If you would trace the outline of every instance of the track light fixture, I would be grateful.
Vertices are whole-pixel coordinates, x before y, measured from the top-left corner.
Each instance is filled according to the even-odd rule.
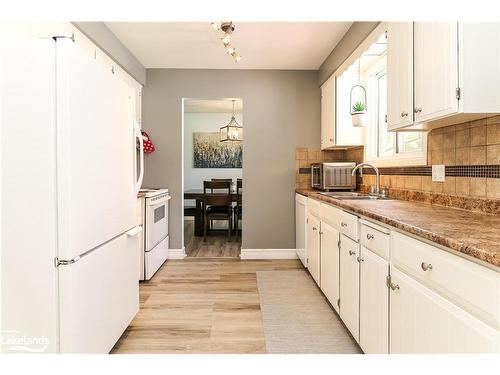
[[[212,27],[220,36],[220,38],[225,48],[227,54],[233,58],[234,62],[238,63],[241,59],[241,56],[237,53],[235,49],[231,44],[230,45],[233,31],[234,33],[235,27],[234,23],[229,21],[230,22],[211,22]]]

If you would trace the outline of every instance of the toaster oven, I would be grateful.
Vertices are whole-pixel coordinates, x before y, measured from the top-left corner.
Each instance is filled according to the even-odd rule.
[[[356,189],[356,176],[352,176],[352,172],[356,164],[353,162],[344,162],[340,163],[319,163],[311,164],[311,188],[326,191],[333,190],[352,190]]]

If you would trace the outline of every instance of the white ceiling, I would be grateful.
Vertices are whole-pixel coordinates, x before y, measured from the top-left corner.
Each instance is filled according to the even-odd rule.
[[[184,112],[189,113],[232,113],[232,98],[227,99],[215,100],[209,100],[191,99],[185,100],[184,105]],[[243,104],[241,99],[237,99],[235,102],[235,113],[241,113]]]
[[[240,63],[234,63],[232,58],[226,54],[218,33],[214,31],[209,22],[106,22],[109,28],[146,68],[182,68],[205,69],[270,69],[293,70],[316,70],[330,53],[353,23],[345,22],[235,22],[236,26],[231,43],[242,57]]]

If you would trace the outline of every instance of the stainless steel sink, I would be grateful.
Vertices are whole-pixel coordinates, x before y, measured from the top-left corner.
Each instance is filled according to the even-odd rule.
[[[353,196],[349,197],[345,196],[339,197],[334,197],[335,199],[344,200],[387,200],[391,198],[378,196],[372,195],[364,195],[362,196]]]
[[[379,196],[366,194],[367,193],[351,192],[322,192],[320,194],[341,200],[387,200],[391,198]]]
[[[367,194],[358,192],[352,192],[341,191],[337,192],[321,192],[320,194],[327,196],[338,198],[343,197],[352,197],[363,196],[367,196]]]

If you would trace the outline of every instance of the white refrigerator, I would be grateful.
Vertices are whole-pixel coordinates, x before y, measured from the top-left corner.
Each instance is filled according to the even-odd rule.
[[[137,240],[141,228],[136,226],[136,197],[142,181],[143,162],[137,162],[137,144],[142,157],[142,136],[134,120],[131,87],[116,74],[115,68],[100,61],[92,44],[80,34],[40,38],[27,31],[20,36],[18,42],[2,69],[4,88],[2,95],[2,121],[7,123],[2,140],[2,167],[7,177],[32,186],[16,190],[3,183],[2,202],[17,201],[20,205],[8,204],[5,208],[10,221],[1,228],[14,234],[2,237],[2,331],[22,337],[46,337],[45,345],[26,343],[14,347],[4,345],[2,351],[81,353],[108,353],[137,313],[139,306]],[[36,220],[26,219],[26,200],[31,201],[31,215],[37,215]],[[16,154],[15,142],[23,139],[23,149],[36,148]],[[21,232],[34,239],[22,239],[13,235]],[[30,113],[18,113],[21,107]]]

